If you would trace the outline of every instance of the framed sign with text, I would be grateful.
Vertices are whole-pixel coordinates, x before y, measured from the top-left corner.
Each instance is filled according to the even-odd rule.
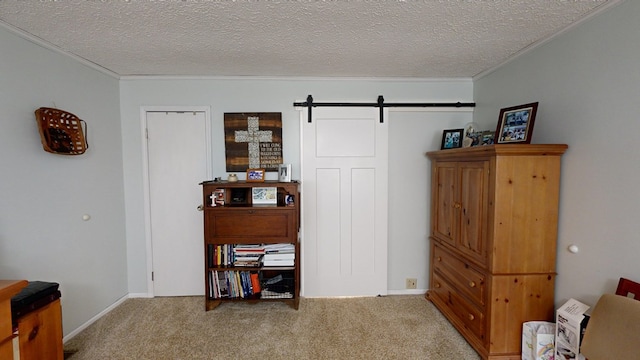
[[[224,125],[226,160],[226,172],[243,172],[249,169],[259,168],[269,172],[277,172],[282,161],[282,124],[281,113],[269,112],[262,113],[224,113]]]

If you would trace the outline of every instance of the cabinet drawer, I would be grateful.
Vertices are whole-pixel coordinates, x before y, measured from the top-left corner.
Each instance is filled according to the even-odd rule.
[[[434,270],[439,273],[454,285],[458,290],[481,306],[485,306],[485,276],[478,271],[470,267],[466,262],[450,253],[434,243],[432,261]]]
[[[234,239],[251,238],[253,242],[261,242],[260,238],[272,240],[280,240],[284,242],[289,242],[293,239],[297,238],[293,232],[297,231],[295,224],[295,213],[293,210],[277,209],[228,209],[224,211],[209,210],[205,215],[205,235],[209,240],[216,239],[222,241],[234,241]]]
[[[433,273],[433,283],[431,286],[431,292],[440,299],[441,302],[444,302],[458,320],[464,327],[468,329],[479,339],[484,339],[485,327],[485,320],[484,313],[459,295],[456,289],[437,274]]]

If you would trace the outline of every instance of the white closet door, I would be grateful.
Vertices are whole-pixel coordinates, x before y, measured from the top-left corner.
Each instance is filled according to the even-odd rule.
[[[204,273],[203,214],[196,209],[202,202],[202,191],[199,183],[207,179],[207,167],[206,118],[204,112],[147,112],[146,117],[148,137],[147,141],[148,155],[150,216],[153,271],[153,295],[158,296],[204,295]]]

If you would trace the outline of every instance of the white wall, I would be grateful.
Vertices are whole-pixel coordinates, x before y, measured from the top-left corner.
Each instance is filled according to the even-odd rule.
[[[352,79],[210,79],[158,79],[128,78],[121,81],[121,99],[124,159],[125,191],[126,195],[129,292],[140,294],[147,294],[147,272],[143,201],[142,146],[141,139],[140,106],[210,106],[212,117],[212,159],[213,176],[226,178],[223,127],[223,113],[228,112],[282,112],[283,130],[283,162],[292,164],[293,179],[300,179],[300,139],[299,110],[293,108],[293,102],[304,101],[310,93],[316,102],[375,102],[379,94],[383,95],[386,102],[471,102],[472,84],[470,80],[428,81],[391,81]],[[472,112],[455,110],[420,112],[397,111],[392,108],[390,112],[390,167],[389,288],[391,293],[405,291],[405,277],[418,278],[418,288],[426,289],[428,265],[427,235],[428,229],[428,162],[425,151],[439,149],[443,129],[462,126],[472,120]]]
[[[640,130],[638,111],[640,88],[640,21],[640,1],[627,1],[610,9],[474,82],[474,96],[477,106],[474,121],[495,126],[500,108],[536,101],[540,102],[533,135],[533,143],[567,143],[569,148],[563,159],[556,289],[556,306],[573,297],[593,305],[601,293],[614,291],[619,277],[626,277],[640,281],[640,236],[636,227],[640,210],[640,192],[637,185],[640,175],[638,137]],[[566,248],[571,244],[576,244],[581,251],[577,254],[570,254]]]
[[[27,41],[4,28],[0,27],[0,174],[0,278],[58,282],[61,286],[63,311],[63,329],[67,334],[127,294],[127,273],[121,141],[119,117],[119,84],[117,79],[85,66],[74,60]],[[43,151],[34,114],[39,107],[56,107],[73,113],[88,123],[88,139],[90,147],[85,154],[77,156],[54,155]],[[91,215],[91,221],[82,221],[83,214]]]
[[[428,241],[430,220],[429,214],[430,200],[430,163],[426,155],[427,151],[439,150],[441,143],[443,129],[461,128],[471,120],[472,113],[467,111],[453,112],[409,112],[391,110],[390,114],[389,135],[389,201],[388,286],[391,294],[405,294],[405,278],[416,278],[418,291],[414,293],[424,293],[428,287],[429,251]]]

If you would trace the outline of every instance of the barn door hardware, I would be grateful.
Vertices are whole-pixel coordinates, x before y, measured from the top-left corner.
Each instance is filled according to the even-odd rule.
[[[312,123],[312,107],[379,107],[380,111],[380,122],[383,123],[383,109],[386,107],[450,107],[458,108],[465,107],[475,107],[475,103],[464,103],[460,102],[450,103],[385,103],[383,95],[379,95],[376,103],[365,103],[331,102],[314,102],[312,95],[308,95],[306,102],[293,102],[294,107],[308,107],[308,122]]]

